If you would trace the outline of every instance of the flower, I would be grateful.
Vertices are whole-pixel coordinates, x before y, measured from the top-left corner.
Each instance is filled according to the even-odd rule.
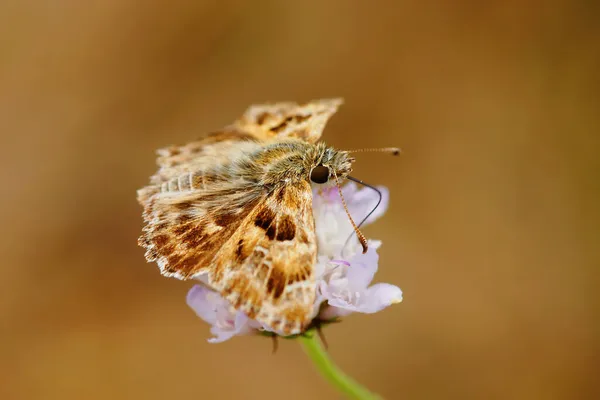
[[[348,315],[354,312],[367,313],[375,313],[391,305],[402,301],[402,291],[396,286],[386,283],[378,283],[370,286],[378,267],[378,258],[377,249],[382,245],[380,241],[368,240],[369,250],[362,255],[362,247],[353,232],[353,228],[344,209],[336,186],[326,189],[316,189],[313,194],[313,211],[315,219],[318,244],[318,252],[315,270],[317,281],[317,293],[314,310],[317,320],[324,322]],[[251,334],[270,330],[260,323],[247,317],[243,312],[237,311],[223,298],[205,285],[196,285],[188,292],[187,303],[199,317],[211,325],[211,333],[215,336],[208,341],[212,343],[222,342],[234,336]],[[375,206],[379,198],[377,192],[369,188],[358,189],[354,183],[350,183],[341,188],[350,213],[357,221],[361,221]],[[383,197],[380,205],[363,224],[363,226],[374,221],[384,213],[388,205],[389,195],[386,188],[378,187]]]
[[[218,294],[205,286],[199,285],[194,285],[188,293],[187,298],[188,305],[196,312],[198,316],[211,325],[211,333],[215,336],[208,341],[214,343],[225,341],[236,335],[248,334],[262,327],[257,321],[249,319],[243,312],[234,310],[229,303]]]

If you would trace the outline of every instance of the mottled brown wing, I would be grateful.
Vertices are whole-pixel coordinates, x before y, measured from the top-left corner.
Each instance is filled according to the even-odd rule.
[[[150,179],[151,184],[158,185],[191,171],[206,169],[212,166],[229,162],[240,155],[255,150],[260,146],[273,140],[279,140],[287,138],[299,138],[312,143],[318,141],[327,122],[342,103],[342,99],[325,99],[312,101],[303,105],[290,102],[283,102],[271,104],[253,105],[232,125],[220,131],[212,133],[204,138],[179,146],[170,146],[157,151],[158,155],[157,162],[159,169]]]
[[[244,153],[255,150],[260,146],[261,139],[252,134],[232,127],[212,133],[201,139],[179,146],[171,146],[158,150],[157,164],[159,168],[158,172],[151,177],[151,184],[160,184],[185,173],[197,170],[205,170],[216,165],[227,163]]]
[[[268,195],[245,219],[217,255],[214,266],[209,275],[211,284],[220,291],[227,300],[250,317],[256,319],[280,334],[287,335],[299,333],[311,322],[316,293],[314,271],[317,251],[316,247],[315,226],[312,210],[312,194],[309,182],[302,182],[297,185],[280,186]]]
[[[298,138],[314,144],[318,141],[327,122],[342,103],[342,99],[327,99],[315,100],[302,105],[290,102],[284,102],[269,104],[254,105],[248,108],[241,118],[232,126],[236,129],[248,133],[261,140],[267,141],[271,139]]]
[[[151,197],[145,207],[144,217],[147,223],[139,244],[146,248],[146,256],[149,261],[156,261],[164,275],[183,279],[202,278],[218,291],[237,309],[256,319],[280,334],[287,335],[299,333],[311,321],[316,288],[313,269],[316,261],[316,244],[314,220],[312,213],[312,194],[309,182],[276,187],[269,192],[257,185],[229,186],[224,182],[218,190],[184,192],[178,191],[161,193]]]
[[[157,162],[159,169],[150,179],[150,185],[138,190],[137,200],[144,208],[152,197],[159,193],[171,192],[170,196],[179,191],[193,191],[197,190],[204,191],[216,181],[219,177],[205,175],[207,171],[214,171],[220,167],[230,165],[231,161],[241,157],[246,154],[260,150],[263,145],[259,140],[252,135],[233,129],[229,129],[213,133],[202,139],[182,146],[172,146],[158,150]]]

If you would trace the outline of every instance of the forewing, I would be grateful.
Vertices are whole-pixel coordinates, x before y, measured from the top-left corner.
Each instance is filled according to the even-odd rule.
[[[146,259],[157,262],[162,274],[182,279],[201,278],[226,298],[232,305],[276,332],[285,335],[300,333],[311,322],[316,292],[314,273],[317,252],[314,220],[312,212],[312,194],[309,182],[277,186],[268,192],[260,186],[249,184],[233,184],[224,176],[222,181],[213,181],[209,190],[201,190],[199,184],[197,190],[188,191],[177,188],[154,194],[145,203],[144,217],[146,224],[140,243],[146,250]]]
[[[241,223],[239,227],[216,255],[213,265],[209,273],[210,284],[216,289],[235,307],[279,334],[288,335],[300,333],[312,321],[316,290],[314,268],[317,253],[314,218],[312,212],[312,193],[308,181],[297,184],[281,185],[268,194],[264,201],[260,201]]]
[[[298,138],[314,144],[318,141],[327,122],[342,103],[341,99],[330,99],[315,100],[303,105],[290,102],[285,102],[269,104],[254,105],[248,108],[244,114],[234,125],[236,129],[246,132],[261,140],[292,138]]]
[[[245,153],[255,150],[260,147],[261,139],[250,133],[232,127],[208,135],[204,138],[186,144],[182,146],[170,146],[157,151],[158,155],[157,162],[159,170],[151,179],[151,184],[160,184],[188,172],[208,169],[220,164],[225,164]]]
[[[187,279],[207,272],[212,267],[215,256],[235,231],[240,227],[241,223],[266,196],[260,187],[248,184],[242,185],[229,184],[213,181],[206,190],[202,188],[203,182],[213,179],[228,179],[224,177],[197,173],[184,175],[184,179],[175,178],[169,182],[190,181],[195,188],[194,190],[167,189],[143,198],[145,227],[138,243],[146,249],[146,260],[157,262],[163,275],[183,279]]]
[[[230,126],[220,131],[214,132],[203,138],[180,146],[171,146],[157,150],[158,155],[157,162],[159,169],[150,179],[151,184],[158,185],[189,172],[197,170],[205,170],[213,166],[227,163],[239,156],[256,150],[262,145],[271,141],[289,138],[298,138],[313,143],[319,140],[326,123],[342,103],[342,99],[323,99],[312,101],[303,105],[291,102],[283,102],[271,104],[263,104],[250,106],[239,120]]]

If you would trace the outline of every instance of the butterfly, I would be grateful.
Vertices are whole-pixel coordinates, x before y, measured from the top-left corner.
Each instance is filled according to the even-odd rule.
[[[156,262],[164,276],[186,279],[199,279],[222,295],[234,307],[275,333],[286,336],[301,333],[310,323],[315,314],[316,282],[314,267],[317,255],[317,244],[312,206],[312,186],[339,182],[349,175],[354,160],[347,151],[336,150],[319,141],[326,123],[342,103],[341,99],[323,99],[301,105],[290,102],[253,105],[233,124],[200,140],[181,146],[171,146],[158,151],[158,171],[150,179],[150,184],[138,191],[138,200],[144,209],[143,216],[145,223],[139,243],[146,250],[145,257],[150,262]],[[366,241],[350,217],[365,251]]]

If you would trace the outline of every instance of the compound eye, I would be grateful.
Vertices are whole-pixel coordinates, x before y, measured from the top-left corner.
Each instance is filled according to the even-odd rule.
[[[311,171],[310,178],[311,181],[318,184],[322,184],[327,182],[329,178],[329,168],[325,166],[321,165],[317,166]]]

